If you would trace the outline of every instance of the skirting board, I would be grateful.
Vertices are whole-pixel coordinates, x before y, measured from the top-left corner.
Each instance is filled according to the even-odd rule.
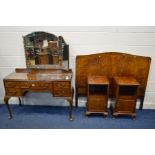
[[[32,94],[28,95],[25,97],[23,99],[25,105],[39,105],[56,106],[68,106],[68,102],[60,98],[54,99],[54,98],[50,96],[50,94],[39,93],[39,95],[35,93],[30,93]],[[143,108],[146,109],[155,109],[155,104],[153,103],[144,102],[144,104]],[[85,107],[86,103],[86,98],[84,97],[80,97],[82,98],[79,98],[78,102],[78,106],[81,107]],[[10,104],[17,104],[19,103],[18,98],[12,97],[9,101]],[[4,101],[2,97],[0,99],[0,104],[4,104]],[[115,102],[113,100],[109,100],[108,103],[108,107],[109,107],[111,102]],[[137,100],[137,105],[136,107],[138,110],[140,102],[138,101]],[[75,101],[74,99],[73,105],[75,105]]]

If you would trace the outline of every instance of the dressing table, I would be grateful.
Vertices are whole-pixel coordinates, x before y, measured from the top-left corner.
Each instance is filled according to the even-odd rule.
[[[67,66],[69,66],[69,62],[68,58],[69,54],[68,46],[64,41],[62,37],[56,37],[55,35],[46,33],[44,32],[36,32],[28,35],[24,37],[24,40],[25,52],[27,68],[16,68],[14,72],[10,74],[3,79],[4,83],[5,91],[5,95],[4,100],[8,110],[10,119],[13,117],[11,107],[10,109],[9,100],[12,97],[18,97],[19,99],[19,103],[21,106],[21,101],[20,97],[22,97],[28,92],[48,92],[50,93],[56,98],[62,97],[63,98],[69,102],[69,120],[72,120],[72,112],[73,96],[74,92],[72,86],[72,70]],[[41,52],[43,52],[47,59],[43,59],[45,60],[49,60],[49,64],[48,61],[38,61],[38,55],[41,55]],[[55,55],[53,54],[57,54],[57,64],[52,64],[52,60],[51,62],[50,58]],[[52,41],[54,41],[54,51],[52,51],[53,48],[51,44]],[[48,43],[46,48],[43,44],[46,41]],[[48,55],[45,54],[48,53]],[[49,55],[50,57],[47,56]]]

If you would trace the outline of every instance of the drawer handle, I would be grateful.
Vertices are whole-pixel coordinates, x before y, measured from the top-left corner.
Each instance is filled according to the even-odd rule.
[[[21,86],[22,89],[26,88],[25,89],[30,87],[28,86]]]
[[[8,94],[15,95],[17,93],[14,91],[9,91]]]
[[[35,84],[32,84],[32,86],[35,86]]]

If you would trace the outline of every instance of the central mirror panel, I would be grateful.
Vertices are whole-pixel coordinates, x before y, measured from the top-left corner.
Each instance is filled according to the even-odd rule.
[[[44,32],[33,32],[23,37],[24,41],[24,43],[26,62],[27,68],[45,68],[45,69],[49,68],[64,69],[68,70],[69,68],[69,45],[66,44],[62,36],[58,36],[58,38],[56,35]]]

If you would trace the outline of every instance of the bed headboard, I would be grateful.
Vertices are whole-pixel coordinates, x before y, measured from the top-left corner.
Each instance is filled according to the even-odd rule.
[[[141,106],[140,108],[142,109],[145,93],[147,82],[149,71],[151,60],[151,58],[149,57],[134,55],[124,53],[114,52],[108,52],[104,53],[95,54],[87,55],[80,55],[76,57],[76,81],[75,86],[76,84],[76,107],[78,103],[78,97],[81,96],[86,96],[87,94],[87,76],[90,75],[106,75],[109,79],[111,84],[110,85],[110,95],[112,96],[114,95],[113,88],[113,77],[117,75],[118,76],[133,76],[140,84],[138,95],[141,100]]]

